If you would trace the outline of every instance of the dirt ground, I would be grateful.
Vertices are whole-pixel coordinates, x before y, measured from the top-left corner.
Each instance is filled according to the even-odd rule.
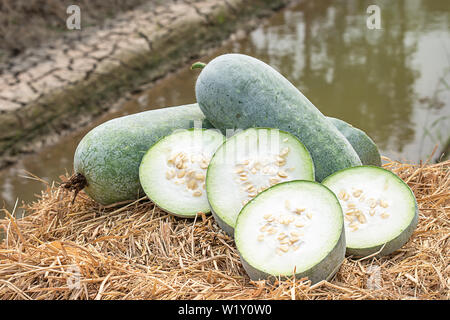
[[[173,1],[153,0],[79,0],[0,0],[0,40],[0,63],[4,63],[10,58],[24,52],[26,48],[38,46],[60,35],[69,31],[66,26],[66,19],[70,16],[66,12],[68,6],[74,4],[80,7],[82,22],[82,27],[97,26],[105,22],[108,18],[112,18],[119,13],[132,9],[145,3],[151,5],[155,5]]]

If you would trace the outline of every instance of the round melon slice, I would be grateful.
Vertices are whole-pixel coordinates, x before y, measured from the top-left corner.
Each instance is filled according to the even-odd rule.
[[[347,243],[347,254],[357,256],[367,256],[375,253],[379,256],[390,254],[405,244],[413,233],[418,221],[418,211],[417,202],[413,193],[406,183],[393,173],[385,169],[373,166],[360,166],[342,170],[335,173],[326,178],[322,183],[329,188],[337,195],[343,209]]]
[[[209,129],[192,129],[190,130],[178,130],[174,133],[165,137],[152,146],[143,157],[139,170],[139,179],[145,193],[158,207],[169,213],[183,217],[194,217],[198,212],[211,213],[206,194],[205,178],[208,165],[212,156],[216,150],[224,141],[224,136],[215,130]]]
[[[245,269],[252,280],[267,279],[273,277],[290,277],[294,275],[298,278],[307,277],[314,283],[330,279],[339,268],[345,256],[345,236],[342,210],[338,200],[332,191],[317,182],[298,180],[278,184],[263,192],[245,206],[239,214],[235,228],[235,242]]]
[[[229,235],[233,236],[236,219],[242,207],[259,193],[276,184],[292,180],[314,180],[314,168],[311,156],[303,144],[295,137],[289,133],[277,129],[265,128],[251,128],[240,132],[229,138],[215,153],[208,169],[206,182],[208,199],[215,219],[220,227]]]

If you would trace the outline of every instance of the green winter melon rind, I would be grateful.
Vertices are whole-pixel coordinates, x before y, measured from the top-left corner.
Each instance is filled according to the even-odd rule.
[[[244,206],[239,214],[234,236],[240,258],[244,268],[251,279],[256,281],[262,279],[270,279],[274,280],[279,277],[286,279],[292,277],[292,273],[273,275],[264,271],[259,268],[254,266],[247,261],[244,253],[239,250],[242,241],[242,236],[238,235],[240,230],[241,221],[253,204],[273,192],[283,188],[303,185],[307,188],[319,188],[324,191],[326,190],[327,196],[335,202],[338,213],[339,219],[338,223],[340,227],[339,236],[336,240],[331,250],[329,250],[319,263],[311,266],[307,269],[296,273],[295,276],[298,279],[306,277],[314,284],[322,280],[330,280],[333,275],[337,272],[345,257],[346,248],[346,244],[342,211],[341,207],[338,200],[333,192],[325,186],[317,182],[304,180],[295,180],[281,183],[280,183],[258,194],[254,199]]]
[[[378,148],[372,139],[363,131],[355,127],[340,119],[335,118],[331,117],[327,117],[328,120],[332,122],[335,127],[345,136],[352,146],[358,155],[363,165],[382,166],[381,157]]]
[[[132,200],[144,195],[139,182],[139,166],[142,158],[149,148],[160,139],[178,129],[186,129],[196,127],[212,128],[211,124],[207,121],[196,103],[188,105],[179,106],[147,111],[117,118],[108,121],[94,128],[84,136],[78,145],[74,157],[74,171],[84,176],[88,184],[84,190],[93,200],[105,205],[127,200]]]
[[[368,169],[375,170],[387,175],[395,181],[404,189],[402,191],[410,197],[411,204],[410,208],[410,216],[409,224],[401,230],[390,240],[383,243],[379,243],[375,245],[363,246],[353,246],[348,243],[349,236],[347,236],[347,246],[346,251],[347,255],[352,255],[358,257],[363,257],[375,254],[378,257],[388,255],[399,249],[409,240],[415,229],[418,223],[418,214],[419,212],[416,198],[414,194],[407,184],[399,177],[389,170],[375,166],[360,166],[342,170],[331,175],[325,179],[322,183],[329,188],[332,189],[333,180],[343,174],[355,172]],[[359,176],[363,173],[360,173]]]
[[[195,89],[197,101],[202,111],[213,126],[221,130],[244,129],[252,127],[271,127],[289,132],[295,136],[304,144],[311,154],[315,167],[316,180],[320,181],[332,173],[344,168],[361,165],[359,157],[349,142],[302,93],[277,71],[263,62],[251,57],[240,54],[226,54],[215,58],[204,67],[197,80]]]

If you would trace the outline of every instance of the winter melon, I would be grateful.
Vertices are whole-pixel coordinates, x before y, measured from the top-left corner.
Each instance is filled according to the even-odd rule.
[[[336,197],[329,189],[316,182],[297,180],[278,184],[261,193],[245,206],[239,214],[236,224],[235,233],[235,242],[244,267],[252,280],[267,279],[273,277],[289,277],[294,276],[298,278],[307,277],[314,283],[323,280],[329,280],[338,269],[345,257],[345,237],[342,210]]]
[[[407,184],[392,172],[382,168],[373,166],[361,166],[345,169],[337,172],[325,179],[322,183],[333,191],[338,197],[343,209],[347,244],[347,251],[348,255],[363,256],[375,254],[379,256],[387,255],[397,250],[407,242],[418,224],[418,208],[416,198]]]
[[[290,133],[297,137],[308,149],[314,162],[316,180],[321,181],[330,174],[345,168],[361,165],[361,161],[352,146],[333,124],[293,85],[273,68],[261,61],[250,56],[239,54],[226,54],[215,58],[203,68],[197,80],[195,89],[197,101],[202,111],[213,126],[223,131],[236,129],[245,129],[253,127],[265,127],[276,128]]]
[[[211,129],[190,129],[188,130],[178,130],[170,135],[165,137],[153,145],[144,156],[140,165],[139,178],[144,191],[150,199],[159,207],[169,213],[182,217],[194,217],[200,212],[207,214],[210,210],[206,194],[206,187],[205,183],[206,173],[210,160],[217,148],[223,143],[225,138],[221,133]]]
[[[176,129],[184,129],[203,126],[209,129],[211,126],[202,113],[197,104],[187,105],[147,111],[110,120],[94,128],[84,136],[78,145],[74,157],[74,170],[86,193],[94,200],[104,205],[126,200],[135,199],[144,195],[139,180],[139,167],[142,157],[153,144],[163,137],[170,134]]]
[[[363,165],[382,166],[381,157],[378,148],[372,139],[363,131],[355,127],[342,120],[335,118],[327,117],[333,124],[346,138],[350,143],[354,149],[357,153]]]
[[[226,141],[215,153],[208,167],[206,182],[207,194],[214,218],[220,227],[230,235],[233,235],[236,219],[242,207],[259,193],[281,182],[299,179],[306,180],[314,180],[314,167],[310,154],[302,143],[294,136],[286,132],[271,128],[251,128],[235,134]]]

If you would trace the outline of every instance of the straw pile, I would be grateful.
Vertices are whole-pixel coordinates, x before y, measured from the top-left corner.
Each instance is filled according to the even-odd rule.
[[[49,185],[38,201],[26,206],[27,216],[20,220],[13,218],[13,213],[6,212],[7,217],[0,222],[6,236],[0,246],[0,298],[5,299],[450,299],[450,169],[450,161],[432,165],[413,165],[390,162],[384,165],[407,182],[416,195],[420,209],[419,224],[410,241],[401,249],[387,257],[380,258],[368,257],[361,259],[347,257],[334,278],[311,286],[307,279],[278,281],[271,283],[264,281],[252,282],[243,270],[232,239],[225,235],[218,227],[211,216],[198,215],[195,220],[185,220],[165,214],[145,198],[104,208],[93,202],[82,191],[72,205],[72,195],[55,185]]]

